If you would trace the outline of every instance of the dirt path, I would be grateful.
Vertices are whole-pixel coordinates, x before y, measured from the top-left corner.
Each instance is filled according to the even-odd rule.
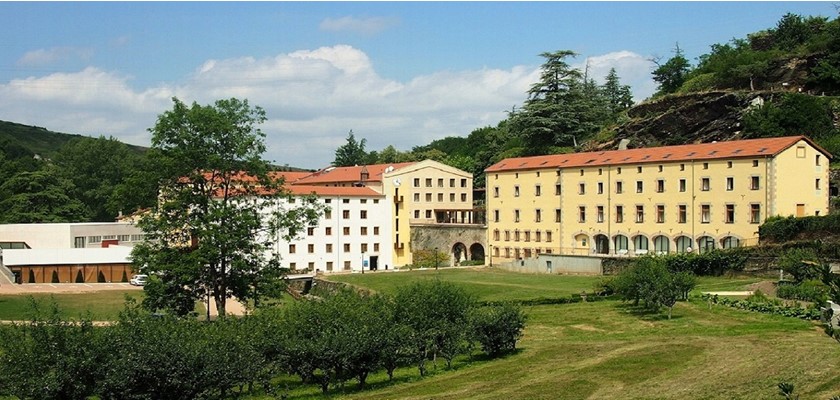
[[[115,290],[135,290],[140,291],[143,287],[133,286],[127,283],[63,283],[59,284],[0,284],[0,295],[13,294],[48,293],[84,293]]]

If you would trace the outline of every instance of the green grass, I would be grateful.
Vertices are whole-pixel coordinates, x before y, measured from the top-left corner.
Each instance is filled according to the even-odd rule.
[[[550,298],[565,297],[585,291],[591,293],[599,277],[591,276],[572,276],[529,274],[524,274],[495,269],[448,269],[372,274],[331,275],[327,279],[365,287],[383,293],[394,293],[397,287],[428,279],[440,279],[458,284],[481,300],[493,301],[504,300],[519,300],[546,297]]]
[[[114,291],[106,291],[86,293],[27,294],[23,295],[0,295],[0,320],[25,320],[31,318],[32,314],[31,299],[37,300],[42,311],[47,311],[53,298],[62,316],[69,319],[77,319],[89,312],[91,319],[99,321],[116,320],[124,305],[126,294],[140,301],[145,297],[144,292],[135,290],[116,290]]]
[[[840,345],[824,333],[818,324],[796,319],[737,310],[722,306],[708,307],[707,303],[697,300],[676,305],[672,321],[663,314],[643,314],[618,301],[526,307],[529,319],[517,353],[497,360],[458,360],[453,371],[444,371],[441,366],[432,376],[420,380],[414,367],[398,370],[395,383],[389,384],[385,375],[379,372],[369,378],[370,390],[360,391],[350,382],[343,389],[331,388],[332,398],[351,399],[600,399],[779,399],[777,384],[783,381],[794,383],[801,398],[825,399],[840,393]],[[519,299],[560,296],[591,289],[594,277],[526,275],[490,270],[443,270],[403,273],[334,276],[329,279],[351,283],[384,292],[393,292],[398,285],[436,277],[461,284],[483,300]],[[698,290],[743,290],[744,286],[759,280],[755,278],[702,277],[698,279]],[[284,376],[279,383],[288,388],[291,399],[321,398],[315,386],[300,386],[296,379]]]

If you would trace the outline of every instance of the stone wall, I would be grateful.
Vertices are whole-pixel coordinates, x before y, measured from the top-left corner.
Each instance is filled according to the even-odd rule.
[[[455,265],[455,255],[454,248],[456,244],[462,243],[466,250],[466,254],[461,256],[461,260],[470,260],[477,255],[481,260],[485,259],[488,253],[486,239],[486,226],[480,225],[454,224],[419,224],[411,226],[410,248],[416,250],[432,250],[436,249],[449,255],[449,265]],[[480,248],[481,254],[474,254],[473,250]]]

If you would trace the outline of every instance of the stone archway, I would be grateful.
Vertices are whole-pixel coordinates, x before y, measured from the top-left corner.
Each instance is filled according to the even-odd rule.
[[[468,259],[467,247],[463,243],[459,242],[453,245],[451,252],[455,265],[458,265],[462,261],[464,261]]]
[[[484,248],[480,243],[475,243],[470,246],[469,251],[469,260],[474,261],[484,261],[485,257],[485,253]]]

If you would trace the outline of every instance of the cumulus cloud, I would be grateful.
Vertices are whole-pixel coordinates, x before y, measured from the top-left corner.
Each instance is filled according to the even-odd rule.
[[[17,61],[17,65],[22,66],[42,66],[65,60],[76,59],[86,61],[90,59],[93,54],[93,50],[89,48],[67,47],[56,47],[48,49],[39,49],[30,51],[26,53]]]
[[[208,60],[179,82],[138,89],[133,86],[133,77],[92,67],[70,73],[56,73],[0,83],[0,119],[46,127],[52,130],[78,134],[114,136],[132,144],[147,145],[151,142],[147,128],[152,127],[158,114],[171,108],[171,97],[176,96],[186,102],[211,103],[217,99],[233,97],[244,98],[266,110],[268,121],[261,127],[267,136],[267,158],[277,163],[310,168],[323,167],[333,160],[335,148],[343,143],[350,128],[358,137],[367,139],[368,150],[379,150],[390,144],[404,150],[447,136],[463,136],[478,128],[498,123],[513,106],[523,103],[528,87],[539,78],[538,66],[518,66],[507,69],[482,68],[473,70],[447,71],[418,76],[406,81],[387,79],[378,74],[366,53],[351,46],[337,45],[261,58],[248,57]],[[642,56],[619,52],[590,58],[590,71],[602,77],[614,65],[625,83],[633,84],[635,77],[642,77]]]
[[[319,25],[320,30],[335,32],[353,32],[368,35],[372,35],[383,31],[399,24],[399,19],[395,17],[363,17],[345,16],[340,18],[325,18]]]

